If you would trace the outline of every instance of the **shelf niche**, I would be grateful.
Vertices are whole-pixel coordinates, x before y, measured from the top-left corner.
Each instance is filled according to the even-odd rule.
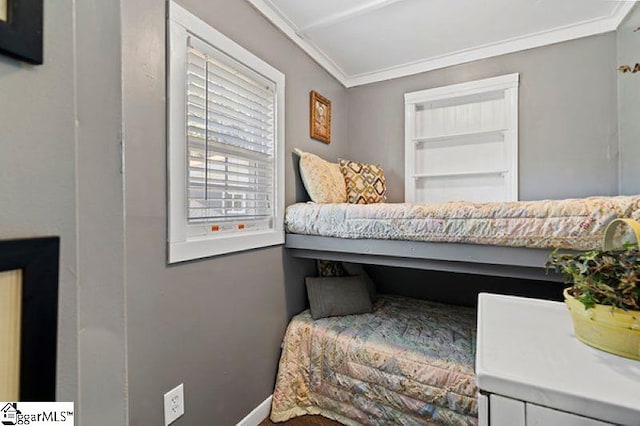
[[[518,172],[517,149],[518,141],[517,118],[519,74],[512,74],[503,76],[409,93],[405,94],[405,202],[484,201],[514,201],[518,199]]]

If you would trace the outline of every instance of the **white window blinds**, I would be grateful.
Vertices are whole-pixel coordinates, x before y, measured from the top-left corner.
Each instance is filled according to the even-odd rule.
[[[284,240],[284,222],[285,75],[174,2],[169,1],[167,60],[167,156],[168,262],[173,263],[282,244]]]
[[[275,172],[276,168],[275,143],[276,85],[277,84],[191,35],[188,39],[187,55],[186,102],[188,166],[187,175],[187,219],[190,224],[207,223],[207,232],[222,233],[270,229],[274,227],[275,207]],[[202,227],[193,227],[194,232],[202,232]]]

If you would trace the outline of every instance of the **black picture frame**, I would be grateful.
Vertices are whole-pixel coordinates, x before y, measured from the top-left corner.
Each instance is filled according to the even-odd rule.
[[[60,237],[43,237],[39,238],[8,240],[0,240],[0,271],[22,269],[22,311],[21,315],[19,401],[55,401],[56,379],[58,298],[59,256]]]
[[[0,53],[34,64],[38,65],[43,63],[43,0],[8,0],[7,9],[7,21],[0,21]]]

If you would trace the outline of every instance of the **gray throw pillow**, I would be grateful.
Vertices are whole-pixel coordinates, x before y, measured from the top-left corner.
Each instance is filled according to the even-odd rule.
[[[312,318],[317,319],[334,316],[368,313],[372,312],[372,305],[366,283],[362,276],[356,276],[352,277],[306,277],[306,285]]]
[[[367,288],[372,302],[376,300],[377,296],[377,292],[375,284],[368,274],[365,270],[362,264],[345,262],[342,262],[342,266],[347,276],[357,276],[362,275],[366,283]]]

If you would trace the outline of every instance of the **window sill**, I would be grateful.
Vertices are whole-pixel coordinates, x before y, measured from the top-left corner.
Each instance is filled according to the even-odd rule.
[[[245,235],[233,235],[217,237],[207,237],[195,238],[184,241],[169,242],[168,247],[168,263],[170,264],[234,253],[260,248],[284,244],[284,233],[281,229],[274,231],[267,231],[249,232]]]

